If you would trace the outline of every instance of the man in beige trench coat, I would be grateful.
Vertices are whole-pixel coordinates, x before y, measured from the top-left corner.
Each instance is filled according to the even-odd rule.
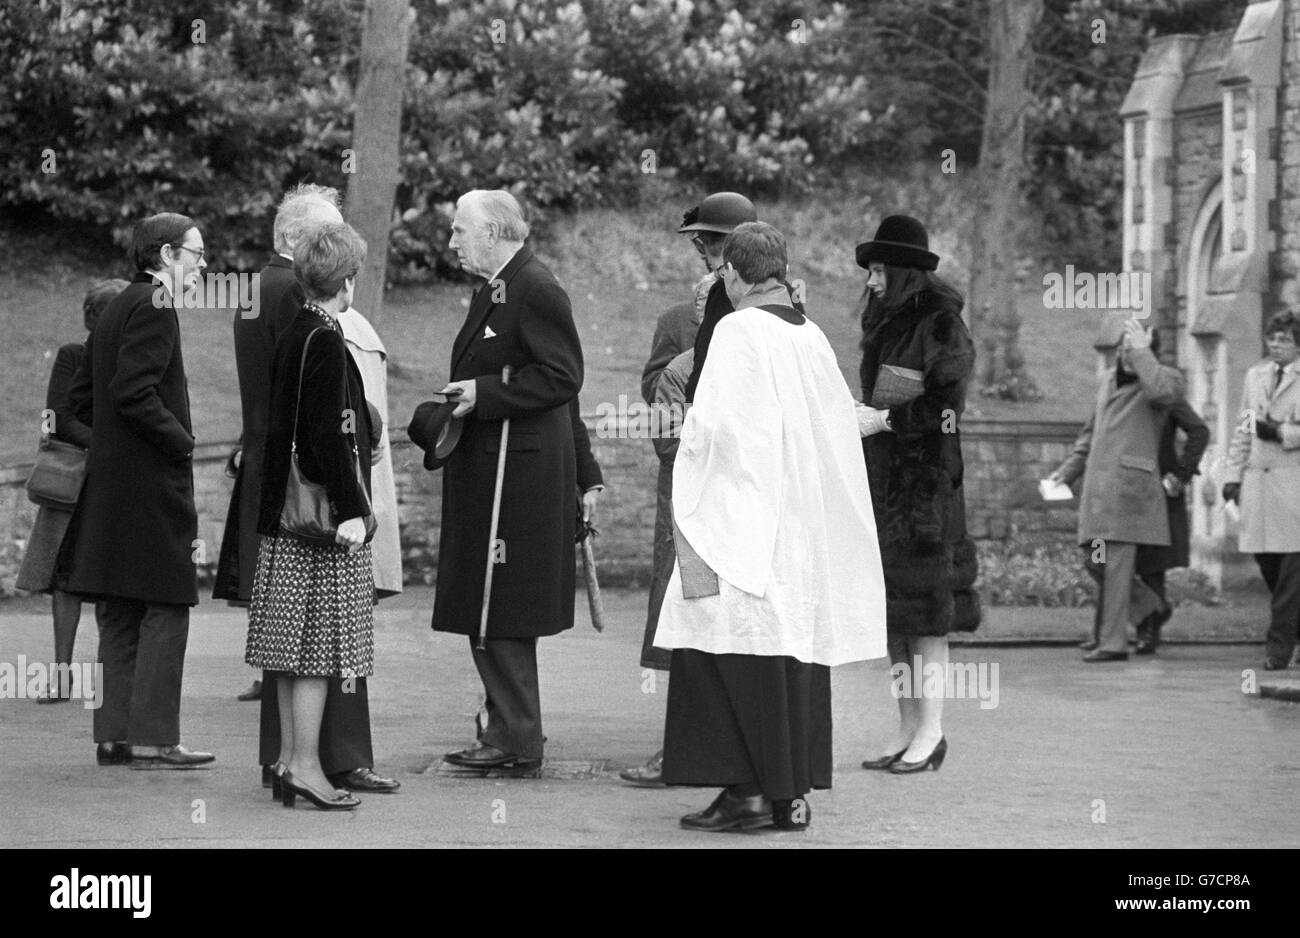
[[[378,413],[383,422],[380,443],[375,447],[376,461],[372,467],[371,497],[377,528],[372,544],[374,579],[377,599],[402,593],[403,584],[398,511],[388,426],[387,351],[382,341],[368,320],[357,309],[349,307],[338,319],[348,349],[361,372],[368,402]]]
[[[1229,442],[1224,499],[1240,503],[1241,519],[1238,541],[1240,551],[1253,553],[1272,596],[1271,622],[1266,637],[1265,670],[1277,670],[1287,667],[1297,642],[1297,628],[1300,621],[1300,379],[1300,365],[1297,361],[1300,339],[1300,317],[1290,311],[1273,316],[1266,329],[1269,358],[1250,367],[1245,374],[1240,418]]]
[[[1182,397],[1182,379],[1178,370],[1160,364],[1150,349],[1150,335],[1136,320],[1126,321],[1116,368],[1110,371],[1099,392],[1094,413],[1078,436],[1073,451],[1051,478],[1069,484],[1082,475],[1077,539],[1102,570],[1098,646],[1083,658],[1089,662],[1121,661],[1127,658],[1127,627],[1133,601],[1158,603],[1159,599],[1134,576],[1138,544],[1167,546],[1170,542],[1167,511],[1158,468],[1158,449],[1166,408]]]

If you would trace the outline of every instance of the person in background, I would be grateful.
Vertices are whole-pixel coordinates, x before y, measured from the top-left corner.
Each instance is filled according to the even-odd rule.
[[[902,774],[940,768],[949,748],[941,726],[944,693],[929,694],[930,682],[918,678],[932,665],[948,673],[948,633],[974,630],[980,622],[979,598],[973,587],[978,572],[974,545],[967,535],[959,422],[975,360],[974,344],[962,318],[963,297],[934,273],[940,258],[928,248],[928,235],[920,220],[896,214],[882,220],[872,240],[858,245],[855,260],[869,273],[864,296],[859,426],[884,565],[891,670],[909,669],[923,694],[898,696],[900,718],[895,737],[882,756],[862,762],[863,768]]]
[[[1124,661],[1128,658],[1127,633],[1130,617],[1140,623],[1156,612],[1162,619],[1167,605],[1136,574],[1137,551],[1141,545],[1169,547],[1170,541],[1167,500],[1159,469],[1159,447],[1169,409],[1183,398],[1183,383],[1178,370],[1161,364],[1151,350],[1151,334],[1136,320],[1128,319],[1113,368],[1099,390],[1094,412],[1075,441],[1073,452],[1048,479],[1068,485],[1082,476],[1077,538],[1085,554],[1087,570],[1098,582],[1096,646],[1085,643],[1085,663]]]
[[[1265,640],[1265,670],[1286,669],[1297,644],[1300,621],[1300,379],[1300,316],[1290,311],[1274,315],[1265,328],[1268,357],[1246,371],[1241,400],[1241,417],[1229,441],[1226,481],[1222,493],[1225,500],[1240,503],[1241,523],[1238,537],[1239,551],[1253,554],[1271,595],[1271,617]]]
[[[402,593],[403,583],[400,532],[395,481],[388,432],[387,350],[371,323],[355,308],[350,307],[337,318],[348,350],[360,371],[372,411],[372,424],[380,433],[374,450],[371,475],[372,507],[378,527],[371,543],[376,600]]]
[[[666,650],[654,648],[653,639],[663,599],[675,560],[671,515],[672,463],[686,400],[686,386],[693,372],[694,346],[711,296],[715,310],[713,325],[731,306],[719,278],[722,242],[738,224],[758,219],[752,202],[737,193],[721,192],[709,196],[684,214],[679,233],[691,234],[691,240],[708,273],[695,284],[692,302],[677,304],[661,315],[656,325],[650,354],[642,373],[642,397],[652,408],[657,422],[652,437],[659,463],[656,515],[653,548],[653,571],[640,663],[642,668],[660,671],[666,676],[672,660]],[[620,778],[640,787],[661,787],[662,748],[643,765],[621,770]],[[666,384],[660,379],[672,362],[685,374],[671,374]]]
[[[758,221],[756,209],[748,198],[736,192],[717,192],[705,198],[699,206],[685,214],[679,233],[691,233],[693,243],[714,276],[713,282],[708,285],[702,317],[695,333],[692,371],[686,387],[686,401],[692,402],[709,349],[713,333],[721,319],[734,309],[718,273],[721,265],[720,256],[722,241],[738,224]],[[662,359],[665,364],[671,357]],[[704,286],[703,281],[696,292]]]
[[[58,556],[73,515],[73,510],[41,505],[38,510],[15,585],[20,590],[50,593],[53,620],[54,662],[57,666],[57,686],[47,688],[37,700],[42,705],[70,700],[69,673],[82,606],[80,598],[66,591],[67,571],[55,569]],[[86,449],[90,447],[92,429],[77,418],[70,408],[69,395],[76,373],[86,357],[91,335],[103,309],[129,285],[126,280],[114,279],[101,282],[88,291],[83,302],[83,323],[88,334],[85,342],[65,344],[58,349],[47,389],[45,409],[53,415],[51,438]]]
[[[192,219],[176,213],[158,213],[143,220],[134,229],[130,254],[136,272],[128,286],[104,308],[68,398],[75,417],[92,427],[86,479],[58,564],[70,569],[66,590],[96,602],[102,684],[93,722],[100,764],[130,763],[137,768],[192,769],[215,761],[211,753],[190,750],[180,743],[180,707],[190,608],[199,602],[193,550],[198,542],[192,464],[195,445],[176,303],[183,290],[197,283],[206,264],[203,237]]]
[[[365,521],[370,512],[371,452],[375,437],[360,371],[348,352],[338,320],[350,304],[367,245],[351,227],[340,222],[322,225],[295,247],[294,269],[305,298],[301,311],[277,341],[273,367],[258,530],[262,537],[253,587],[245,661],[250,665],[278,675],[280,755],[272,770],[287,808],[301,795],[322,810],[354,809],[360,801],[346,791],[335,790],[322,767],[320,731],[330,683],[372,675],[374,579]],[[293,453],[306,480],[324,486],[337,528],[335,543],[321,546],[280,529]]]
[[[1190,534],[1185,493],[1195,475],[1210,437],[1209,427],[1181,395],[1168,409],[1161,433],[1158,451],[1158,468],[1166,497],[1170,537],[1170,547],[1139,545],[1135,566],[1137,576],[1159,599],[1161,606],[1150,612],[1136,624],[1136,642],[1134,653],[1138,655],[1154,654],[1159,646],[1160,630],[1173,614],[1166,590],[1166,571],[1190,565]],[[1152,331],[1152,354],[1159,354],[1159,332]],[[1179,449],[1177,437],[1180,430],[1184,435],[1183,446]]]
[[[659,374],[651,404],[653,427],[652,440],[659,463],[657,501],[653,555],[653,570],[649,598],[649,611],[643,637],[641,667],[661,671],[666,682],[671,665],[671,653],[654,645],[660,612],[676,560],[672,515],[672,476],[681,427],[686,413],[685,390],[694,359],[694,348],[688,348],[668,363]],[[662,787],[663,750],[661,749],[643,765],[622,770],[619,775],[623,780],[640,787]]]

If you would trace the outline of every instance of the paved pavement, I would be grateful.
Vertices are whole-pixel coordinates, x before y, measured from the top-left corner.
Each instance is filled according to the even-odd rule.
[[[217,752],[218,762],[206,772],[142,772],[94,765],[90,713],[78,702],[42,707],[27,699],[0,699],[0,842],[8,846],[347,846],[896,847],[1300,847],[1295,791],[1300,775],[1300,706],[1242,692],[1260,664],[1262,624],[1262,598],[1223,609],[1179,610],[1159,656],[1110,665],[1083,665],[1072,647],[1090,622],[1090,610],[994,610],[975,644],[954,646],[953,660],[975,665],[986,681],[944,711],[950,753],[941,771],[906,777],[862,771],[857,763],[882,747],[896,711],[883,661],[844,667],[834,672],[835,788],[812,794],[813,829],[805,834],[696,834],[679,830],[676,818],[709,802],[712,790],[634,790],[619,783],[615,772],[650,755],[660,740],[667,682],[646,678],[637,664],[645,593],[608,592],[606,633],[591,631],[580,594],[577,628],[540,644],[548,764],[541,780],[454,779],[438,773],[440,755],[470,742],[478,689],[464,639],[430,632],[431,591],[417,590],[378,608],[375,674],[370,689],[377,768],[402,779],[400,794],[370,797],[350,816],[280,808],[260,786],[256,755],[257,705],[233,700],[254,675],[242,662],[245,615],[219,604],[203,604],[192,618],[182,718],[185,743]],[[50,651],[49,620],[31,602],[0,609],[0,664],[45,660]],[[87,607],[76,658],[94,660],[94,628]]]

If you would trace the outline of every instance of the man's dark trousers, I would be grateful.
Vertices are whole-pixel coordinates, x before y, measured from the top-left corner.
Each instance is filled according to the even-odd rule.
[[[100,704],[92,717],[95,742],[124,742],[141,746],[170,746],[180,743],[180,708],[183,671],[189,624],[189,606],[151,603],[141,601],[109,599],[96,604],[96,616],[99,633],[98,663],[102,666]]]
[[[1271,594],[1271,621],[1266,637],[1265,654],[1267,658],[1289,662],[1297,641],[1300,622],[1300,553],[1260,553],[1254,555],[1258,566]]]
[[[486,694],[487,722],[480,735],[480,741],[524,760],[542,760],[543,744],[537,664],[537,637],[488,639],[483,650],[477,649],[477,638],[470,636],[473,657]]]
[[[338,775],[360,768],[371,768],[374,764],[366,677],[328,680],[326,700],[320,728],[319,751],[322,769],[326,775]],[[278,695],[278,679],[284,672],[264,671],[261,698],[259,759],[261,765],[270,765],[279,760],[281,743]]]

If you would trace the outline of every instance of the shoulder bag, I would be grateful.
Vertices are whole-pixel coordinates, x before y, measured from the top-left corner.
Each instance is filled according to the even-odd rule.
[[[84,482],[87,467],[88,451],[73,444],[57,440],[47,434],[42,436],[38,449],[36,461],[26,483],[26,489],[29,500],[39,505],[67,510],[75,508]]]
[[[280,525],[281,534],[311,543],[317,546],[338,546],[336,539],[338,526],[333,519],[325,486],[308,480],[300,470],[296,445],[296,437],[302,390],[302,379],[310,340],[323,328],[316,328],[309,334],[303,348],[294,417],[290,467]],[[355,438],[352,433],[352,449],[353,463],[359,489],[366,502],[365,523],[365,542],[370,542],[376,532],[377,526],[366,489]],[[345,388],[348,374],[345,360],[344,374]],[[350,389],[347,389],[349,409],[351,405]]]

